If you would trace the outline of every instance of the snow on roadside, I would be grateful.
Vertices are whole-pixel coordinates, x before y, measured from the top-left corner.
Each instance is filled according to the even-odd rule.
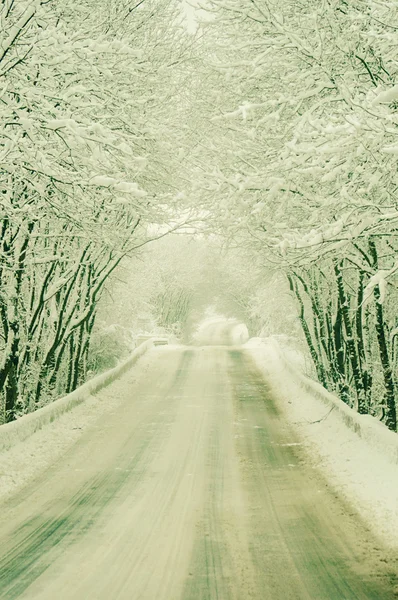
[[[231,323],[236,323],[236,319],[229,319],[221,315],[215,314],[211,314],[211,316],[207,316],[197,324],[195,329],[192,334],[192,339],[194,343],[205,343],[209,337],[214,336],[215,333],[219,333],[219,330],[225,328]]]
[[[0,503],[17,492],[48,468],[77,442],[84,432],[88,429],[103,415],[109,412],[113,412],[126,397],[126,388],[134,383],[149,367],[156,355],[157,349],[151,349],[148,353],[139,358],[138,362],[126,373],[114,382],[101,390],[94,396],[88,396],[86,400],[44,427],[25,440],[17,444],[8,450],[0,453]]]
[[[196,344],[222,344],[227,343],[230,345],[240,345],[246,343],[250,337],[246,325],[235,318],[229,318],[222,315],[212,314],[198,323],[195,330],[192,334],[192,341]]]
[[[247,326],[241,323],[237,323],[232,329],[231,334],[231,343],[235,345],[238,345],[243,344],[248,341],[249,337]]]
[[[327,477],[332,485],[341,492],[358,511],[377,537],[393,548],[398,548],[398,465],[390,460],[388,456],[378,451],[346,426],[339,417],[336,410],[331,410],[309,392],[305,391],[286,368],[272,344],[268,344],[265,340],[254,340],[245,346],[260,369],[264,374],[276,397],[280,398],[288,420],[295,426],[314,463]]]

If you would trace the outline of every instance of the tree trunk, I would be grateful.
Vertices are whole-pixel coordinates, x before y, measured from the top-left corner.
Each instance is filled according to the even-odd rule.
[[[333,326],[333,337],[335,352],[335,362],[338,375],[339,396],[346,404],[351,405],[350,400],[349,387],[347,381],[345,358],[345,347],[343,335],[342,311],[339,297],[337,301],[336,316]]]
[[[295,294],[300,306],[299,318],[304,334],[310,353],[314,363],[318,378],[321,384],[326,388],[328,384],[323,364],[316,351],[308,325],[305,318],[305,313],[304,304],[300,294],[292,276],[288,274],[288,279],[291,291]]]
[[[353,374],[357,398],[358,408],[358,412],[361,414],[367,414],[367,408],[363,381],[357,349],[354,337],[354,332],[351,323],[349,311],[349,303],[345,291],[341,262],[335,261],[334,264],[334,270],[336,276],[339,300],[346,336],[345,340]]]
[[[355,319],[356,329],[356,333],[358,352],[363,378],[364,391],[368,408],[368,410],[371,403],[372,380],[373,381],[366,354],[365,343],[365,338],[363,326],[363,311],[364,289],[364,279],[365,275],[364,271],[360,270],[359,275],[358,286],[357,303]]]
[[[31,234],[34,227],[34,223],[28,223],[27,232],[24,237],[19,250],[15,267],[13,296],[11,300],[12,306],[12,318],[9,322],[9,330],[11,338],[11,344],[8,358],[6,362],[7,367],[1,378],[1,382],[4,386],[5,406],[5,413],[7,422],[15,420],[19,393],[18,392],[18,369],[20,357],[21,327],[20,300],[23,278],[25,270],[25,262]]]
[[[380,357],[382,368],[385,388],[386,410],[386,417],[385,421],[388,428],[397,432],[397,415],[395,397],[395,388],[392,369],[388,349],[385,327],[383,306],[380,302],[380,291],[377,285],[374,289],[374,295],[376,302],[376,321],[375,325]],[[369,239],[369,248],[373,261],[373,265],[376,271],[378,268],[378,258],[376,245],[373,239]]]

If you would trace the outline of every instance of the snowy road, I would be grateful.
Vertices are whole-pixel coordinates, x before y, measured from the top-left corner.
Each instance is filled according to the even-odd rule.
[[[125,376],[125,397],[116,412],[102,416],[58,462],[34,483],[2,507],[0,519],[0,598],[10,600],[230,600],[346,600],[361,599],[388,600],[394,597],[385,559],[352,510],[339,499],[308,463],[293,431],[285,424],[276,401],[248,356],[235,347],[212,346],[187,348],[163,347],[153,351],[145,376],[134,382],[131,373]]]

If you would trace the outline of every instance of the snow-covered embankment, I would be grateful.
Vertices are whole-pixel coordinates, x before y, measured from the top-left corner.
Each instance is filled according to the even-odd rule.
[[[67,460],[67,453],[86,431],[93,427],[101,416],[118,411],[129,391],[134,389],[134,382],[142,376],[154,358],[152,352],[147,352],[155,344],[150,340],[141,344],[126,361],[112,369],[94,378],[69,395],[34,413],[21,418],[18,421],[0,426],[0,453],[1,457],[0,478],[0,502],[15,494],[49,468],[56,468],[56,461],[61,458]],[[134,369],[127,373],[133,365]]]
[[[44,426],[53,421],[105,387],[113,382],[127,371],[149,348],[153,347],[153,340],[151,339],[146,341],[136,348],[128,359],[115,367],[93,378],[81,386],[71,393],[32,413],[26,415],[15,421],[0,426],[0,452],[3,452],[18,443],[25,440]]]
[[[287,417],[299,431],[303,441],[314,461],[315,466],[319,467],[334,486],[341,491],[354,507],[358,509],[369,526],[385,543],[398,548],[398,435],[390,431],[382,424],[372,417],[359,415],[335,396],[326,391],[321,385],[302,374],[299,369],[288,360],[280,347],[273,338],[260,342],[248,342],[246,347],[260,369],[264,373],[276,396],[280,398]]]

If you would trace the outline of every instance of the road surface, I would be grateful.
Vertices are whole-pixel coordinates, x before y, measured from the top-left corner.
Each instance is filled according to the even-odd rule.
[[[285,423],[278,404],[247,354],[238,348],[225,346],[163,347],[154,350],[145,375],[135,382],[131,373],[125,376],[125,396],[117,411],[101,417],[64,456],[32,484],[0,508],[0,598],[6,600],[316,600],[393,600],[394,573],[388,558],[377,546],[356,515],[312,468],[293,432]]]

